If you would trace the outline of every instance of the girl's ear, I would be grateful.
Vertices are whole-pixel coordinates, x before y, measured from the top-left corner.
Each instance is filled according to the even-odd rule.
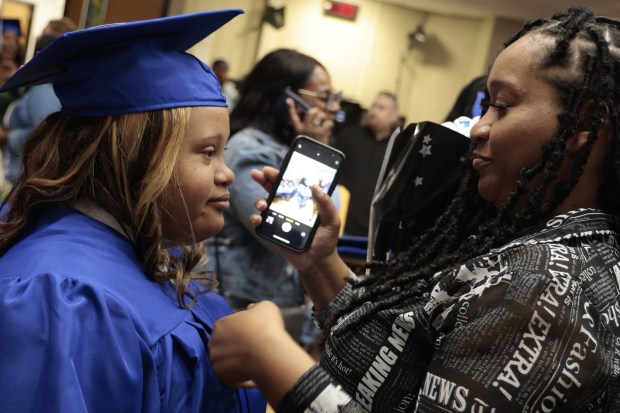
[[[569,154],[574,154],[580,151],[581,149],[587,142],[591,127],[593,112],[593,102],[589,99],[581,108],[579,112],[579,119],[575,135],[567,139],[565,146],[565,151]],[[603,110],[603,119],[599,128],[598,135],[601,137],[610,134],[609,110],[606,105]]]

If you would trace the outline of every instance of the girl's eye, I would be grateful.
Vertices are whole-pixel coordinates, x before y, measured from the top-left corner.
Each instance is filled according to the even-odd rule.
[[[202,153],[209,158],[211,158],[216,155],[215,154],[216,152],[214,147],[209,147],[204,150],[203,151]]]

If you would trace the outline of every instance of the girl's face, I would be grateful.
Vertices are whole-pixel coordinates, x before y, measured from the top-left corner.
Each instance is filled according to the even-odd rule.
[[[523,167],[530,167],[536,164],[541,156],[543,143],[552,139],[558,128],[558,117],[562,109],[552,85],[542,77],[541,69],[537,69],[538,57],[545,53],[549,46],[543,37],[526,35],[505,49],[497,58],[489,75],[487,86],[490,98],[490,106],[487,112],[472,129],[471,137],[474,144],[473,167],[479,173],[478,190],[482,198],[493,203],[499,208],[514,189],[520,178],[520,172]]]
[[[175,167],[175,174],[169,183],[161,202],[164,213],[162,215],[164,238],[168,244],[191,243],[202,241],[217,234],[223,227],[224,223],[223,211],[229,207],[229,197],[228,186],[234,181],[234,174],[224,163],[224,152],[229,133],[229,113],[226,107],[194,107],[191,112],[190,120]]]

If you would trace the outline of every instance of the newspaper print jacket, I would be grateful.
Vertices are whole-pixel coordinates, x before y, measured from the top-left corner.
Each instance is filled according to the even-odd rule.
[[[558,216],[502,247],[469,261],[457,269],[435,274],[437,282],[430,295],[381,312],[363,326],[342,334],[333,334],[350,321],[350,314],[340,319],[327,340],[320,362],[302,377],[281,403],[278,412],[514,412],[620,411],[620,261],[619,244],[614,218],[598,211],[582,209]],[[347,286],[326,309],[316,315],[318,322],[325,322],[335,309],[346,304],[357,291]],[[354,312],[367,310],[371,303],[367,303]]]

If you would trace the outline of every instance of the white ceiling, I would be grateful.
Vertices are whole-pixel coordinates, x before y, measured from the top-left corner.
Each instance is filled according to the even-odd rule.
[[[572,5],[579,4],[592,7],[595,14],[620,19],[620,0],[583,0],[579,1],[571,0],[377,0],[386,3],[396,4],[419,10],[451,15],[480,16],[494,16],[517,20],[524,20],[532,18],[551,16],[555,11],[563,10]]]

